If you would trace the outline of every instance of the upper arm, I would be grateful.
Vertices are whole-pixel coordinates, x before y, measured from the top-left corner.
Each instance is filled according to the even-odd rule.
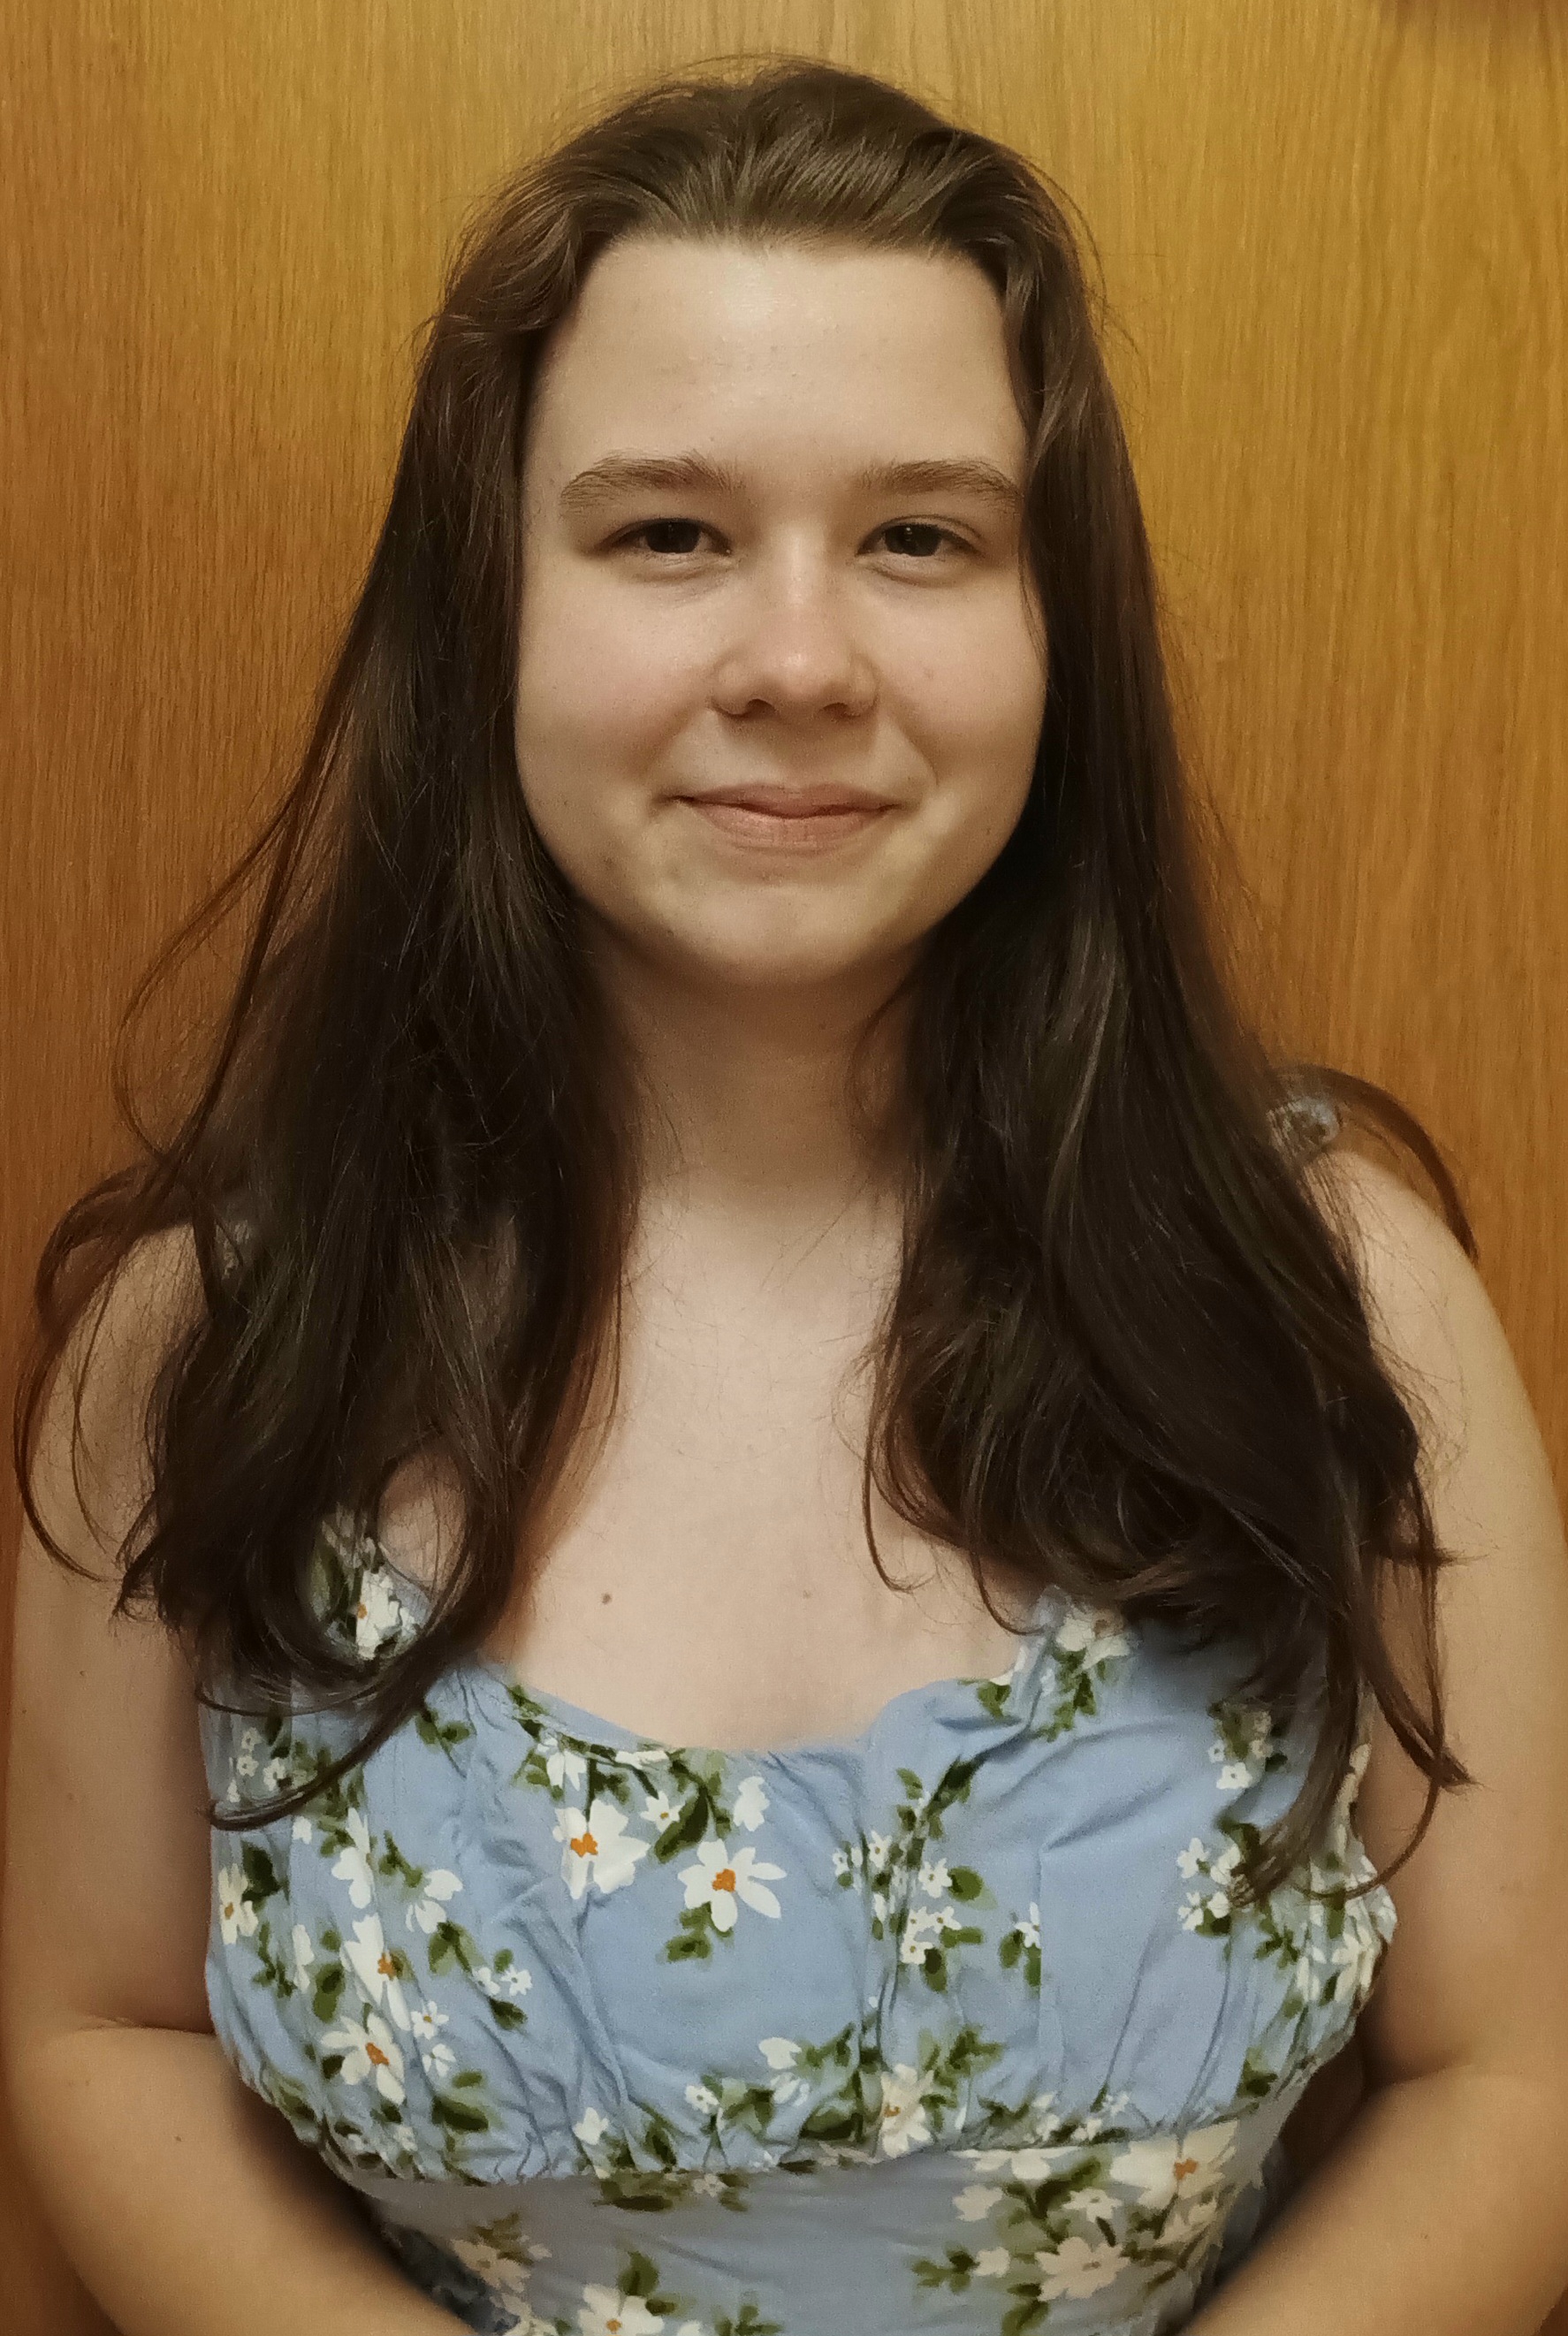
[[[108,1305],[83,1388],[81,1498],[73,1479],[70,1445],[73,1368],[61,1369],[44,1411],[34,1480],[38,1506],[53,1534],[93,1579],[70,1573],[24,1532],[16,1586],[0,2000],[7,2061],[30,2039],[59,2027],[110,2022],[210,2031],[204,1973],[210,1886],[205,1786],[191,1670],[178,1643],[155,1618],[112,1617],[120,1571],[114,1556],[147,1487],[142,1423],[149,1385],[195,1280],[179,1237],[162,1236],[134,1252]]]
[[[1398,1932],[1359,2030],[1370,2081],[1378,2086],[1464,2062],[1558,2084],[1568,2063],[1568,1551],[1543,1442],[1502,1327],[1477,1272],[1439,1218],[1396,1176],[1353,1154],[1335,1155],[1332,1171],[1354,1222],[1374,1338],[1421,1432],[1420,1473],[1439,1546],[1456,1559],[1438,1578],[1439,1661],[1449,1742],[1475,1785],[1441,1794],[1425,1839],[1388,1885],[1398,1914]],[[1358,1806],[1358,1828],[1380,1868],[1403,1849],[1424,1806],[1426,1783],[1378,1712]],[[1389,1601],[1389,1628],[1401,1674],[1420,1698],[1418,1643],[1407,1601]]]

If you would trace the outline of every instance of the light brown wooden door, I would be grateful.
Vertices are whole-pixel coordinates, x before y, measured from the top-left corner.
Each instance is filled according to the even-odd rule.
[[[331,628],[352,598],[389,480],[415,326],[434,300],[443,250],[465,209],[517,153],[647,72],[736,47],[823,54],[902,79],[1032,155],[1084,208],[1128,336],[1110,346],[1169,597],[1195,756],[1229,830],[1252,917],[1246,974],[1281,1040],[1390,1085],[1421,1114],[1462,1173],[1487,1280],[1568,1486],[1568,1260],[1562,1237],[1568,1166],[1561,1034],[1568,1024],[1568,667],[1560,647],[1568,580],[1567,11],[1551,0],[449,0],[422,7],[375,0],[11,0],[0,38],[0,363],[6,635],[0,959],[0,1315],[9,1362],[40,1240],[66,1198],[116,1152],[106,1047],[131,977],[280,783]],[[24,2336],[83,2336],[104,2327],[30,2213],[15,2166],[0,2161],[6,2226],[0,2286]],[[16,1509],[5,1504],[7,1580]]]

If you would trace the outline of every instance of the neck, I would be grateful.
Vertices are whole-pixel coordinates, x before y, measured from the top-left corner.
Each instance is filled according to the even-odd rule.
[[[612,958],[606,967],[608,993],[636,1063],[648,1110],[642,1189],[646,1205],[659,1214],[721,1217],[791,1234],[845,1215],[861,1222],[883,1216],[901,1190],[904,1150],[897,1128],[897,1071],[906,1023],[903,1003],[891,998],[902,968],[819,984],[765,988],[696,982]],[[854,1048],[875,1017],[881,1017],[862,1058],[858,1100],[852,1085]]]

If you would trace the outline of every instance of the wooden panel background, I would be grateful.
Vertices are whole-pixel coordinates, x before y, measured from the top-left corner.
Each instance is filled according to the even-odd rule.
[[[409,377],[409,346],[459,216],[504,166],[610,91],[667,64],[739,48],[822,53],[903,79],[1033,155],[1084,207],[1129,336],[1111,346],[1181,652],[1193,749],[1228,827],[1253,919],[1252,979],[1281,1038],[1391,1085],[1423,1115],[1462,1173],[1492,1288],[1564,1484],[1568,1483],[1567,1264],[1561,1238],[1568,1166],[1560,1037],[1568,1017],[1568,667],[1561,653],[1568,549],[1568,10],[1540,0],[14,0],[0,37],[0,467],[7,690],[0,896],[0,1319],[8,1364],[45,1226],[117,1144],[106,1079],[108,1040],[130,981],[175,914],[200,892],[283,774],[331,628],[352,598],[386,489]],[[7,2163],[5,2292],[20,2331],[81,2336],[106,2328],[40,2229]]]

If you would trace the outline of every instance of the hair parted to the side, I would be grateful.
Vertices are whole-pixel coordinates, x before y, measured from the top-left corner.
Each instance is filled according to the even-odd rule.
[[[613,1371],[643,1130],[638,1083],[590,977],[574,900],[527,815],[512,738],[523,439],[541,353],[600,252],[625,235],[819,239],[968,257],[997,287],[1028,446],[1025,537],[1049,642],[1048,692],[1033,786],[1015,832],[985,877],[930,936],[907,988],[908,1197],[901,1274],[876,1360],[862,1502],[870,1535],[872,1482],[918,1530],[1204,1643],[1232,1633],[1251,1662],[1241,1692],[1322,1713],[1316,1752],[1297,1803],[1245,1862],[1236,1894],[1263,1894],[1297,1868],[1330,1818],[1369,1696],[1430,1782],[1424,1829],[1441,1789],[1469,1781],[1445,1743],[1434,1620],[1439,1552],[1417,1475],[1418,1431],[1373,1349],[1350,1238],[1309,1178],[1316,1098],[1368,1110],[1419,1153],[1467,1251],[1470,1229],[1435,1146],[1392,1097],[1335,1072],[1275,1062],[1229,994],[1170,699],[1148,540],[1076,236],[1047,182],[1012,152],[872,78],[787,60],[738,77],[691,77],[647,90],[513,174],[461,240],[424,343],[387,513],[294,783],[260,838],[137,993],[131,1015],[190,942],[258,889],[242,971],[198,1091],[173,1130],[155,1136],[126,1099],[141,1156],[63,1215],[39,1264],[35,1347],[17,1396],[15,1453],[34,1530],[69,1565],[30,1489],[43,1400],[141,1243],[172,1233],[200,1270],[201,1299],[157,1369],[145,1422],[153,1491],[119,1552],[121,1609],[151,1601],[205,1683],[364,1708],[365,1728],[344,1761],[268,1801],[209,1810],[215,1827],[246,1827],[296,1810],[414,1714],[438,1675],[488,1638],[602,1361]],[[369,1522],[401,1462],[438,1449],[461,1488],[463,1537],[424,1631],[366,1666],[333,1646],[307,1592],[310,1558],[330,1512]],[[1379,1621],[1378,1577],[1393,1567],[1416,1589],[1426,1633],[1425,1703],[1407,1691]]]

